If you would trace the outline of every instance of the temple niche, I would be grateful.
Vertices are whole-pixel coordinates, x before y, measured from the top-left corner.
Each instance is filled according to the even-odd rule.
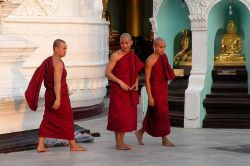
[[[43,115],[44,105],[44,88],[40,93],[39,107],[36,113],[30,111],[24,99],[24,92],[34,71],[43,61],[47,57],[53,54],[52,45],[54,40],[60,38],[66,41],[68,48],[67,55],[63,60],[67,69],[68,74],[67,81],[70,93],[70,97],[75,119],[81,119],[93,115],[101,113],[104,105],[104,97],[106,94],[106,86],[108,82],[104,74],[104,71],[108,62],[108,35],[109,23],[102,16],[102,1],[98,0],[35,0],[2,0],[0,7],[0,56],[0,82],[1,86],[0,101],[0,134],[38,128]]]
[[[209,15],[208,30],[208,51],[209,63],[214,65],[209,65],[208,71],[212,72],[209,82],[211,81],[211,90],[209,94],[207,94],[203,104],[206,109],[206,113],[203,125],[203,127],[210,128],[250,128],[249,122],[250,118],[249,106],[249,82],[248,84],[249,76],[249,58],[249,38],[250,31],[249,28],[249,12],[246,6],[241,1],[228,1],[224,0],[217,3],[211,10]]]

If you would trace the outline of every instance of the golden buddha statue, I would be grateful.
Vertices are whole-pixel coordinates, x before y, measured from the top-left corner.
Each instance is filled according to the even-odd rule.
[[[192,51],[190,43],[191,42],[190,35],[191,34],[189,30],[185,29],[186,30],[182,30],[182,37],[180,45],[180,51],[175,55],[174,60],[174,65],[191,65],[192,63]]]
[[[103,18],[107,21],[111,22],[111,18],[110,14],[107,10],[108,0],[102,0],[103,9],[102,12],[102,18]]]
[[[240,53],[242,48],[242,44],[241,39],[236,32],[237,30],[236,23],[232,20],[230,20],[227,25],[227,33],[223,35],[221,43],[221,53],[218,54],[215,58],[215,65],[220,66],[238,66],[245,65],[244,55],[243,57]]]

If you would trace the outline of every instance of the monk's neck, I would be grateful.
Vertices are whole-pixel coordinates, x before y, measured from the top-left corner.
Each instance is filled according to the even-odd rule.
[[[62,60],[61,59],[61,56],[56,54],[54,54],[52,55],[53,59],[54,59],[58,61]]]
[[[159,58],[161,55],[155,52],[152,54],[157,58]]]
[[[122,49],[120,49],[121,53],[125,55],[129,53],[130,51],[131,50],[127,51],[123,51]]]

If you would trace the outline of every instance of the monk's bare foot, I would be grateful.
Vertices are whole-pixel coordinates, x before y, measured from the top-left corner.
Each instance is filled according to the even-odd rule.
[[[70,147],[70,151],[85,151],[88,149],[86,148],[81,146],[77,144],[75,145]]]
[[[134,148],[130,145],[124,143],[124,145],[128,147],[130,149]]]
[[[142,133],[141,135],[140,131],[136,131],[135,134],[139,144],[141,145],[145,145],[144,144],[142,140]]]
[[[42,152],[46,152],[47,150],[48,149],[43,146],[39,147],[37,147],[37,152],[42,153]]]
[[[115,148],[118,150],[130,150],[130,148],[126,146],[116,146]]]
[[[116,149],[119,150],[128,150],[132,149],[127,146],[128,145],[122,144],[123,145],[118,145],[120,146],[116,145]]]
[[[171,142],[168,140],[164,141],[162,141],[162,146],[170,147],[174,147],[175,145]]]

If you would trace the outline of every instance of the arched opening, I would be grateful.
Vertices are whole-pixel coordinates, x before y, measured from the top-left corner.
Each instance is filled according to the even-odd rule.
[[[240,37],[243,43],[243,48],[241,52],[244,55],[246,55],[246,49],[249,45],[249,43],[244,41],[246,40],[245,36],[245,33],[248,31],[246,27],[247,23],[246,18],[249,17],[248,11],[246,7],[243,3],[236,1],[229,2],[229,1],[224,0],[214,6],[211,10],[208,19],[208,42],[212,42],[214,46],[209,49],[210,50],[215,50],[212,52],[208,52],[215,56],[221,52],[220,43],[221,45],[221,40],[223,36],[226,32],[226,27],[229,20],[231,20],[235,21],[237,28],[237,33]],[[215,31],[217,33],[214,35]]]
[[[250,26],[249,19],[250,15],[246,5],[239,1],[234,1],[222,0],[213,6],[209,13],[208,18],[208,67],[205,86],[207,88],[207,92],[212,92],[206,96],[203,104],[206,109],[206,113],[203,125],[205,127],[214,128],[249,128],[250,126],[243,122],[248,118],[242,119],[242,118],[249,114],[250,116],[250,111],[247,111],[248,105],[245,103],[248,97],[249,81],[249,71],[248,73],[250,64],[249,59],[249,44]],[[239,54],[245,57],[245,65],[241,65],[236,59],[233,63],[227,59],[222,63],[215,62],[216,57],[223,57],[219,55],[229,54],[223,50],[228,49],[235,50],[234,45],[240,45],[236,43],[236,36],[238,36],[243,46]],[[236,35],[232,35],[225,29],[229,25],[230,20],[234,21],[237,27]]]

